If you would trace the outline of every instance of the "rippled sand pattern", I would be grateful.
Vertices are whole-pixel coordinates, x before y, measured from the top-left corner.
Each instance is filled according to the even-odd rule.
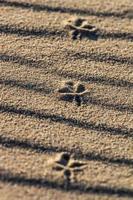
[[[133,0],[101,0],[97,1],[85,0],[8,0],[0,0],[0,200],[55,200],[59,199],[68,200],[110,200],[133,199]],[[56,92],[63,81],[69,81],[70,79],[74,84],[81,83],[87,91],[91,90],[84,103],[77,104],[57,98]],[[64,22],[72,18],[84,18],[93,26],[98,30],[95,37],[85,37],[77,38],[79,32],[74,33],[64,27]],[[71,38],[71,34],[76,34],[75,38]],[[58,156],[60,159],[55,160]]]

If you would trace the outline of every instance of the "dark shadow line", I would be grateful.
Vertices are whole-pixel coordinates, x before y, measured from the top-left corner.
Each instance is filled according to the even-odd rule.
[[[7,80],[0,79],[0,85],[3,85],[12,87],[16,87],[21,88],[27,90],[29,90],[45,94],[49,94],[54,91],[50,88],[46,87],[46,85],[42,84],[34,84],[30,82],[26,83],[21,82],[23,81],[13,80],[14,79],[10,80],[9,79]]]
[[[38,68],[43,65],[44,65],[44,62],[35,60],[36,59],[28,59],[24,57],[16,55],[9,55],[4,53],[0,53],[0,61],[5,62],[10,62],[17,63],[21,65],[25,65],[25,66]]]
[[[7,148],[15,148],[29,150],[34,151],[38,153],[52,153],[63,152],[67,152],[73,154],[76,159],[82,159],[92,161],[94,161],[106,163],[120,165],[133,166],[133,161],[132,159],[122,158],[118,157],[120,158],[107,157],[103,155],[95,153],[96,152],[88,152],[84,153],[77,147],[76,149],[72,149],[64,148],[49,146],[44,147],[42,144],[37,143],[26,140],[20,140],[13,138],[2,136],[0,136],[0,145],[1,145]]]
[[[0,85],[4,85],[6,86],[22,88],[22,89],[29,90],[45,94],[51,94],[49,93],[54,92],[54,89],[49,88],[45,86],[42,84],[34,84],[30,82],[26,83],[24,83],[21,81],[11,79],[13,80],[6,80],[0,79]],[[133,113],[133,106],[128,105],[124,104],[123,105],[121,104],[115,104],[104,102],[105,101],[101,99],[97,99],[93,97],[88,97],[90,98],[86,98],[85,102],[88,104],[90,104],[103,107],[109,109],[117,110],[122,112],[126,112],[125,111]]]
[[[102,31],[104,32],[99,32],[99,37],[100,37],[104,39],[113,39],[128,40],[133,41],[133,33],[131,32],[112,32]]]
[[[47,62],[43,60],[39,60],[31,58],[27,58],[24,56],[20,56],[15,54],[11,55],[9,55],[5,53],[0,53],[0,61],[5,62],[17,63],[18,64],[24,66],[38,68],[42,68],[43,70],[47,70],[49,66],[50,63],[47,63]],[[52,65],[52,62],[51,63]]]
[[[91,61],[102,62],[116,64],[122,64],[133,65],[133,59],[130,57],[119,57],[115,55],[111,55],[107,53],[101,53],[92,51],[94,52],[75,52],[71,51],[68,56],[71,57],[73,57],[77,59],[85,59]]]
[[[99,84],[110,85],[118,87],[122,87],[131,88],[133,87],[133,83],[128,81],[124,80],[115,79],[102,76],[94,76],[90,75],[90,76],[82,74],[71,72],[72,73],[60,71],[57,70],[53,72],[57,74],[57,75],[62,76],[65,78],[76,78],[81,80],[82,81],[95,83]],[[44,61],[43,62],[34,60],[32,59],[27,59],[23,57],[21,57],[17,55],[12,55],[2,54],[1,52],[0,56],[0,60],[6,62],[12,62],[17,63],[21,65],[25,65],[29,67],[34,67],[36,68],[44,66]],[[81,56],[82,59],[82,55],[77,54],[73,55],[76,56],[78,59],[78,56]],[[99,57],[98,61],[102,60]],[[91,60],[93,58],[93,54],[92,56]],[[84,59],[84,54],[83,57]],[[42,68],[45,69],[44,67]],[[113,58],[112,59],[113,61]]]
[[[41,28],[41,29],[34,28],[30,29],[25,27],[21,28],[23,27],[17,27],[9,25],[6,25],[0,24],[0,34],[4,33],[5,34],[14,34],[18,36],[29,36],[44,37],[53,37],[53,38],[57,36],[61,36],[65,35],[65,32],[57,30],[52,31],[51,29],[51,31],[44,29]]]
[[[122,129],[123,128],[117,128],[109,126],[103,123],[104,124],[97,124],[94,122],[86,122],[78,120],[74,118],[66,118],[63,116],[53,114],[45,113],[40,112],[42,111],[37,111],[21,108],[17,108],[13,106],[5,105],[1,104],[0,107],[0,111],[3,112],[10,113],[14,114],[23,115],[27,117],[33,117],[35,118],[44,120],[49,119],[53,122],[56,122],[65,124],[69,126],[73,126],[85,129],[89,130],[88,129],[104,133],[108,133],[111,135],[120,135],[125,137],[126,138],[133,138],[133,129],[127,129],[126,127]]]
[[[49,146],[45,147],[42,145],[38,143],[34,143],[27,140],[20,140],[16,139],[12,138],[14,139],[8,137],[0,136],[0,145],[1,145],[7,148],[16,148],[30,150],[34,151],[38,153],[51,152],[57,152],[57,147],[51,147],[53,146],[47,147]]]
[[[23,9],[31,9],[31,10],[39,12],[40,11],[54,12],[67,13],[74,14],[87,15],[101,17],[112,17],[123,18],[127,18],[131,19],[133,18],[132,9],[128,10],[130,9],[124,11],[120,13],[116,12],[100,11],[96,11],[92,9],[88,10],[84,9],[72,8],[60,7],[58,6],[54,7],[47,5],[34,4],[23,2],[12,1],[12,2],[1,0],[0,5],[3,6],[10,6]]]
[[[83,52],[77,53],[79,52],[68,51],[70,52],[64,55],[70,58],[71,57],[78,59],[86,59],[90,61],[93,60],[97,62],[103,62],[115,64],[115,63],[122,64],[126,64],[133,65],[133,59],[129,57],[119,57],[114,55],[110,55],[106,53],[103,53],[101,54],[97,52]],[[21,65],[25,65],[35,67],[37,68],[42,66],[43,64],[44,66],[44,61],[38,61],[34,59],[28,59],[24,57],[16,55],[9,55],[4,53],[0,53],[0,60],[6,62],[10,62],[19,63]]]
[[[34,28],[30,29],[27,27],[17,27],[9,25],[6,25],[0,24],[0,34],[4,33],[5,34],[14,34],[18,36],[22,36],[24,37],[28,36],[43,37],[50,37],[54,38],[58,36],[58,37],[62,37],[67,36],[67,32],[64,30],[54,30],[52,31],[40,28]],[[105,31],[101,32],[99,31],[97,34],[97,38],[100,37],[104,39],[108,39],[109,38],[113,39],[130,40],[132,41],[133,39],[133,34],[131,33],[120,32],[120,33],[115,32],[109,33]]]
[[[108,109],[122,111],[120,112],[125,112],[125,111],[133,113],[133,106],[131,105],[122,104],[118,104],[108,103],[101,99],[97,99],[93,97],[89,97],[88,99],[87,97],[86,103],[88,104],[92,104],[94,105],[103,107]]]
[[[100,84],[107,85],[109,85],[117,87],[131,88],[132,90],[133,86],[133,83],[129,81],[121,79],[115,79],[104,76],[96,76],[83,74],[75,72],[70,72],[60,71],[55,72],[58,73],[56,74],[65,78],[77,79],[81,81]]]
[[[67,188],[65,186],[65,182],[52,181],[47,179],[41,178],[30,178],[23,176],[18,175],[20,174],[14,174],[8,171],[2,170],[1,169],[0,177],[0,181],[4,183],[9,183],[13,185],[15,184],[24,186],[28,186],[30,187],[32,186],[42,188],[47,188],[61,190],[67,192],[72,191],[70,192],[79,193],[89,194],[102,195],[107,195],[109,196],[116,195],[120,197],[133,197],[133,190],[127,188],[123,188],[104,186],[97,185],[95,186],[89,186],[83,183],[77,183],[69,184]]]

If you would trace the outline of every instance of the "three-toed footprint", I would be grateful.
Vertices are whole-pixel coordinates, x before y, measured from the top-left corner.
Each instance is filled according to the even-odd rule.
[[[74,160],[70,154],[66,152],[62,152],[64,153],[59,153],[55,159],[53,163],[52,169],[63,174],[65,181],[69,182],[73,179],[75,172],[81,171],[86,167],[86,163],[83,162],[78,160]]]
[[[97,33],[98,29],[94,26],[89,23],[87,19],[81,18],[70,18],[69,20],[65,21],[65,28],[70,31],[72,38],[73,39],[79,39],[77,38],[81,39],[85,37],[89,38],[90,39],[94,39],[96,40],[98,36]]]

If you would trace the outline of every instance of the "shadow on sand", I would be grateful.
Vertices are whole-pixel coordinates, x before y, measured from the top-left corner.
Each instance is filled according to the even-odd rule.
[[[55,72],[60,76],[64,77],[65,78],[73,79],[77,79],[81,81],[92,83],[95,83],[103,85],[108,85],[117,87],[121,87],[131,89],[133,88],[133,83],[129,81],[121,79],[115,79],[104,76],[87,75],[75,72],[70,72],[60,71]]]
[[[114,135],[118,135],[123,136],[126,138],[133,138],[133,129],[128,129],[125,127],[121,128],[109,126],[108,125],[104,123],[98,124],[94,122],[87,122],[83,121],[73,118],[66,118],[63,116],[54,114],[44,113],[40,112],[42,111],[37,111],[21,108],[17,108],[14,106],[5,105],[1,104],[0,107],[0,111],[3,112],[15,114],[19,115],[23,115],[26,117],[33,117],[39,119],[45,120],[50,119],[51,121],[65,124],[69,126],[73,126],[84,129],[91,130],[92,130],[106,134]]]
[[[52,37],[53,39],[57,37],[62,37],[67,36],[67,34],[65,30],[51,30],[51,31],[46,29],[38,28],[33,28],[31,29],[27,27],[17,27],[9,25],[4,25],[0,24],[0,33],[9,34],[14,34],[18,36],[27,37],[25,36],[42,37]],[[129,40],[133,41],[133,37],[132,33],[120,32],[112,32],[112,33],[105,31],[100,31],[96,33],[98,34],[92,35],[86,35],[86,38],[93,40],[97,40],[98,38],[107,39],[112,39]]]
[[[43,144],[36,143],[32,141],[26,140],[21,140],[5,136],[0,136],[0,145],[1,145],[7,148],[15,148],[27,150],[34,151],[38,153],[52,153],[63,152],[67,152],[71,154],[73,154],[76,159],[82,159],[91,161],[95,161],[112,164],[119,165],[120,167],[120,165],[124,166],[123,165],[131,167],[133,166],[133,161],[132,159],[120,158],[107,157],[103,155],[93,152],[89,152],[83,153],[78,147],[75,149],[69,149],[69,150],[65,148],[61,147],[48,146],[44,146]]]
[[[28,36],[43,37],[54,37],[52,38],[59,36],[64,36],[62,35],[66,33],[64,32],[63,34],[63,31],[55,30],[51,31],[44,29],[40,28],[42,29],[33,28],[31,29],[27,27],[28,28],[24,27],[17,27],[10,25],[4,25],[0,24],[0,33],[10,34],[14,34],[18,36],[24,36],[22,37]]]
[[[95,51],[91,52],[86,52],[84,51],[80,52],[68,51],[66,55],[67,56],[70,58],[72,57],[73,58],[81,60],[81,59],[89,61],[102,62],[116,64],[126,64],[127,67],[128,65],[132,67],[133,63],[133,58],[131,57],[123,57],[110,54],[106,53],[100,53]]]
[[[55,72],[56,74],[65,78],[69,78],[73,79],[74,78],[79,79],[82,81],[93,83],[95,83],[105,85],[109,85],[118,87],[133,88],[133,83],[129,81],[121,79],[115,79],[103,76],[96,76],[88,75],[72,72],[71,73],[57,70],[55,70]],[[17,55],[14,55],[0,54],[0,60],[6,62],[12,62],[17,63],[21,65],[25,65],[29,67],[34,67],[36,68],[40,67],[45,66],[45,65],[44,61],[41,62],[36,60],[24,58]],[[109,62],[107,61],[122,63],[127,63],[132,64],[133,61],[127,58],[127,61],[126,58],[119,58],[112,56],[108,58],[106,54],[101,56],[102,55],[97,55],[91,54],[83,55],[75,53],[73,56],[77,58],[75,59],[87,59],[90,55],[90,59],[96,59],[96,61],[101,62]],[[45,71],[45,67],[43,67],[44,69]]]
[[[24,9],[31,9],[31,10],[39,12],[40,11],[54,12],[67,13],[74,14],[87,15],[101,17],[110,17],[127,18],[132,19],[133,17],[133,13],[132,9],[123,11],[124,12],[116,12],[100,11],[96,11],[92,9],[88,10],[84,9],[72,8],[60,7],[58,6],[54,7],[47,5],[34,4],[30,3],[15,1],[9,2],[11,1],[5,0],[1,0],[0,3],[1,6],[7,6],[19,8]]]
[[[54,91],[52,89],[47,87],[46,84],[35,84],[30,82],[26,83],[23,83],[22,81],[14,80],[15,79],[10,80],[12,79],[8,80],[10,79],[6,80],[0,79],[0,85],[3,85],[13,87],[17,87],[22,89],[29,90],[44,94],[49,94]]]
[[[23,176],[18,175],[20,174],[12,174],[11,172],[4,170],[1,169],[0,177],[0,181],[1,181],[5,183],[9,183],[13,185],[18,185],[27,186],[31,187],[32,186],[40,188],[54,189],[63,191],[68,192],[70,192],[69,191],[74,193],[78,192],[86,194],[104,195],[113,196],[111,195],[116,195],[120,197],[133,197],[133,190],[127,188],[123,188],[104,186],[97,185],[95,186],[88,186],[82,183],[70,184],[69,184],[66,189],[65,184],[65,182],[59,183],[59,182],[41,178],[30,178]]]

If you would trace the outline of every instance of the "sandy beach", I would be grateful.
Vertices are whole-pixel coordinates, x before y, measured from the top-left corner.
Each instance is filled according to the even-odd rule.
[[[0,0],[0,200],[74,200],[124,200],[133,199],[133,0],[98,0],[10,0]],[[80,91],[77,92],[72,101],[64,100],[60,98],[59,88],[68,81],[72,82],[72,86],[65,85],[66,89],[72,93],[77,91],[77,84],[81,84],[88,92],[79,107],[76,103],[76,98],[80,99]],[[85,23],[76,24],[75,19],[83,19]],[[64,24],[72,23],[69,27]],[[91,30],[93,26],[95,31]]]

